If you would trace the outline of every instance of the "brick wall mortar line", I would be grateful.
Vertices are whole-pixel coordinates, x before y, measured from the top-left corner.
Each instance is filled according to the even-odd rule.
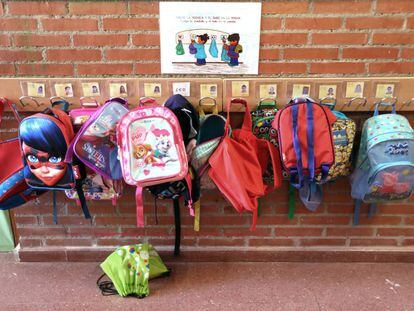
[[[313,16],[314,12],[314,0],[308,0],[308,9],[307,13],[310,14],[312,14]]]
[[[404,30],[406,31],[410,29],[407,28],[408,18],[406,15],[403,21],[403,25],[402,28],[403,32]]]

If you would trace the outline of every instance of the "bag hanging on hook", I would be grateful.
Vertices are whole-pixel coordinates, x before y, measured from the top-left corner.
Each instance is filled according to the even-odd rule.
[[[182,40],[178,40],[178,42],[176,46],[176,54],[179,55],[184,55],[185,53],[183,45]]]
[[[22,120],[19,126],[19,138],[25,167],[24,172],[24,176],[28,185],[39,190],[53,190],[53,209],[54,223],[57,223],[57,209],[56,194],[55,190],[63,190],[76,189],[85,218],[90,219],[91,217],[88,210],[82,188],[82,181],[85,176],[85,171],[84,167],[76,157],[69,161],[65,161],[65,156],[74,137],[74,130],[69,116],[62,110],[55,108],[48,108],[41,113],[37,113]]]
[[[222,35],[224,36],[221,36],[222,43],[223,43],[222,47],[221,56],[221,60],[224,62],[229,62],[230,60],[230,58],[227,53],[229,52],[224,48],[225,46],[226,40],[226,36]]]
[[[210,44],[209,51],[211,55],[213,58],[217,58],[218,56],[218,51],[215,37],[213,36],[212,35],[212,39]]]
[[[359,223],[360,208],[363,202],[370,204],[369,217],[373,215],[375,211],[377,203],[391,201],[408,199],[411,195],[414,188],[414,132],[408,120],[403,116],[396,113],[396,99],[391,99],[393,102],[388,102],[384,99],[375,105],[374,115],[364,123],[356,168],[351,177],[351,196],[355,199],[354,220],[355,225]],[[379,106],[393,107],[391,113],[379,115]]]

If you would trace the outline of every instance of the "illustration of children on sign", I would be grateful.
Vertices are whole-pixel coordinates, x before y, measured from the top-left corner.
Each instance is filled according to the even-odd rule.
[[[243,52],[243,48],[242,47],[239,43],[240,39],[240,35],[238,33],[234,33],[230,35],[229,35],[227,39],[230,43],[228,45],[224,39],[223,42],[223,46],[226,51],[227,49],[227,54],[230,58],[230,62],[227,64],[230,66],[238,66],[239,64],[238,60],[239,58],[239,54]]]
[[[204,33],[206,34],[196,36],[197,40],[197,42],[196,43],[194,39],[191,39],[191,43],[189,47],[190,54],[194,54],[196,59],[197,60],[195,64],[198,66],[206,65],[206,60],[207,56],[205,50],[205,46],[206,42],[210,39],[207,33]]]

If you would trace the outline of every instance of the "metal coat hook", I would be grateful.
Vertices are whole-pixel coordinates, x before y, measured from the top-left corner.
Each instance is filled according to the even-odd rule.
[[[350,107],[352,103],[359,100],[360,101],[361,101],[358,106],[358,107],[362,106],[365,107],[367,103],[367,99],[364,97],[355,97],[351,99],[348,103],[344,104],[345,105],[341,108],[348,107]]]
[[[321,99],[320,98],[319,104],[327,106],[332,109],[336,106],[336,98],[332,96],[328,96]]]
[[[37,105],[37,107],[41,107],[41,105],[34,97],[30,96],[21,96],[19,99],[19,101],[23,108],[25,108],[27,106],[31,104],[27,103],[25,105],[24,101],[27,99],[29,99]]]
[[[414,97],[410,99],[404,103],[401,107],[402,108],[407,107],[405,106],[409,107],[413,102],[414,104]]]

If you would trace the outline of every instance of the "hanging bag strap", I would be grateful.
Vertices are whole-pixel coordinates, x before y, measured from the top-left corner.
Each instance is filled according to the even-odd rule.
[[[294,150],[296,157],[296,167],[290,169],[290,182],[295,188],[300,189],[303,185],[304,179],[302,161],[302,154],[298,136],[298,103],[291,106],[292,111],[292,115],[293,135],[293,142]],[[298,177],[298,181],[296,181],[297,179]]]
[[[392,108],[392,114],[396,114],[396,102],[397,102],[396,98],[391,98],[391,102],[386,102],[387,98],[383,98],[379,103],[375,104],[374,116],[378,116],[379,114],[379,107],[382,106],[388,107],[391,106]]]
[[[313,108],[313,104],[312,102],[307,100],[306,102],[307,120],[307,134],[308,156],[308,165],[309,175],[308,179],[310,183],[310,195],[314,193],[315,193],[316,189],[315,188],[316,184],[315,183],[315,165],[314,142],[314,121]]]
[[[173,199],[174,214],[175,228],[175,241],[174,252],[174,256],[178,256],[180,254],[181,234],[181,227],[180,210],[179,199],[177,198],[178,199]]]
[[[281,186],[282,174],[280,164],[280,158],[279,154],[274,146],[270,141],[266,140],[265,139],[269,151],[273,173],[273,185],[266,185],[265,193],[267,194],[268,193],[273,191]]]
[[[144,227],[144,213],[143,202],[142,193],[143,189],[142,187],[138,187],[137,186],[135,195],[136,203],[136,211],[137,223],[137,227]]]
[[[204,97],[199,100],[198,111],[200,119],[204,118],[205,116],[205,112],[203,108],[203,106],[209,107],[213,107],[212,110],[212,114],[217,115],[218,113],[218,109],[216,100],[212,97]],[[206,103],[207,101],[211,101],[213,103]]]
[[[55,96],[50,98],[50,101],[52,108],[57,108],[55,107],[60,106],[60,109],[66,112],[70,111],[69,110],[70,103],[65,99],[61,97],[57,96]]]
[[[15,103],[12,102],[6,98],[2,97],[0,97],[0,128],[1,126],[2,118],[4,111],[5,106],[7,105],[10,109],[14,116],[14,117],[18,123],[21,123],[22,118],[21,117],[19,114]]]
[[[75,189],[77,193],[79,202],[80,202],[81,208],[86,219],[91,219],[91,216],[88,209],[85,196],[84,194],[83,187],[82,176],[80,168],[78,164],[80,162],[78,158],[76,156],[75,160],[78,162],[76,164],[72,164],[72,168],[75,180]]]
[[[359,224],[360,210],[362,204],[362,200],[358,199],[356,199],[354,205],[353,225],[357,225]]]
[[[225,128],[225,135],[226,137],[229,131],[230,121],[230,115],[231,105],[238,104],[243,105],[245,108],[245,112],[242,126],[242,130],[252,132],[252,122],[251,117],[250,110],[247,103],[245,99],[239,98],[232,98],[227,104],[227,116]]]
[[[195,214],[192,197],[192,182],[190,173],[187,173],[186,177],[185,175],[185,180],[187,185],[187,189],[189,194],[188,206],[190,214],[190,215],[194,217],[195,215]]]

